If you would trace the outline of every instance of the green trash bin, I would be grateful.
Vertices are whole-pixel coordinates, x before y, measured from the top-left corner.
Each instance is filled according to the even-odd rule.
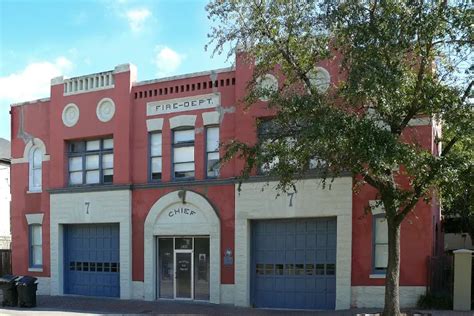
[[[16,283],[18,294],[18,305],[21,307],[36,307],[36,297],[37,285],[38,283],[37,278],[29,276],[23,276],[18,279]]]
[[[18,296],[15,281],[16,281],[18,277],[14,275],[5,275],[2,277],[0,277],[0,289],[2,290],[3,296],[2,307],[4,306],[8,306],[12,307],[17,306],[18,300]]]

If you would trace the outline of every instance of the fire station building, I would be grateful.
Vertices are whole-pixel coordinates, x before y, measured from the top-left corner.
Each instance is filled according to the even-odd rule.
[[[387,232],[382,207],[373,207],[371,215],[364,211],[368,205],[376,205],[375,190],[363,186],[357,194],[352,192],[353,179],[350,174],[336,178],[330,189],[323,188],[316,176],[298,182],[296,192],[278,195],[274,188],[276,183],[256,174],[243,184],[239,193],[237,179],[244,162],[236,159],[218,167],[216,163],[224,153],[218,144],[235,138],[250,143],[258,140],[256,120],[274,115],[263,99],[247,110],[242,102],[253,70],[238,54],[234,67],[140,82],[133,65],[118,65],[114,70],[67,79],[60,77],[52,79],[49,98],[12,105],[11,218],[12,224],[13,274],[38,276],[40,294],[98,296],[145,300],[194,300],[241,306],[330,310],[382,306],[387,258]],[[401,254],[401,306],[413,306],[427,287],[427,258],[436,254],[439,225],[439,206],[434,203],[420,202],[411,216],[402,225]],[[435,154],[436,148],[434,140],[438,127],[427,117],[412,122],[409,137],[414,137]],[[319,65],[322,80],[333,83],[339,79],[337,63],[329,62]],[[269,74],[263,77],[266,85],[283,84],[276,75]]]

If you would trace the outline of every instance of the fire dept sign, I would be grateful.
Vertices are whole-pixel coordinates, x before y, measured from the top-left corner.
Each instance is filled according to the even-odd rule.
[[[194,110],[213,108],[220,106],[220,93],[214,93],[208,94],[195,96],[184,98],[180,98],[161,101],[147,102],[147,116],[151,116],[164,114],[178,112]]]

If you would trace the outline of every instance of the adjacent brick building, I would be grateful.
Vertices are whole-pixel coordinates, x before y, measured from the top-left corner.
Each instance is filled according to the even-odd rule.
[[[371,187],[363,187],[357,195],[352,192],[353,179],[350,175],[338,177],[329,189],[323,189],[316,177],[298,182],[297,193],[277,196],[273,183],[266,187],[266,177],[255,175],[238,192],[236,179],[244,162],[235,159],[219,168],[215,163],[223,154],[216,144],[236,138],[248,142],[257,142],[256,120],[274,115],[264,100],[247,110],[241,102],[253,68],[237,55],[235,67],[141,82],[136,81],[136,70],[133,65],[121,65],[110,71],[68,79],[53,78],[50,98],[12,105],[12,164],[11,173],[13,253],[13,273],[39,276],[41,293],[56,295],[68,294],[143,299],[190,299],[245,306],[316,309],[346,309],[352,306],[380,306],[383,302],[384,268],[386,261],[386,224],[379,208],[366,215],[365,208],[376,196]],[[406,306],[414,304],[427,285],[427,258],[435,254],[439,227],[439,206],[420,202],[402,226],[401,253],[401,303]],[[438,128],[429,118],[414,121],[406,137],[413,137],[436,155],[434,138]],[[337,63],[325,63],[319,68],[325,80],[336,82],[339,78]],[[265,77],[266,84],[281,84],[281,80],[270,74]]]

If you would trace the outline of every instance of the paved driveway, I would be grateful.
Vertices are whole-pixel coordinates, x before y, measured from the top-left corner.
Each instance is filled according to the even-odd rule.
[[[37,308],[0,308],[0,315],[74,315],[83,314],[81,315],[126,314],[184,314],[207,315],[302,315],[316,315],[320,316],[333,315],[347,316],[379,311],[375,310],[361,309],[341,311],[326,311],[322,312],[310,311],[296,311],[274,310],[243,308],[221,305],[215,305],[206,303],[184,302],[162,300],[150,302],[146,301],[128,300],[65,296],[37,296]],[[427,312],[434,316],[461,316],[474,315],[471,313],[457,313],[450,311],[438,311],[434,312]]]

